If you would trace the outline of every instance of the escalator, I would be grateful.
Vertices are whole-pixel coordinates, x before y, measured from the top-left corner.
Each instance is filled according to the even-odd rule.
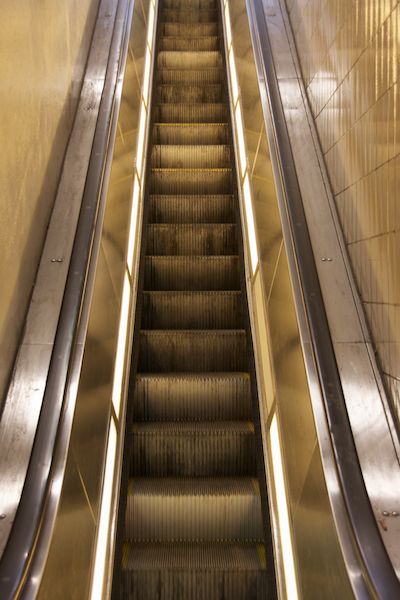
[[[161,7],[158,29],[148,187],[143,240],[142,281],[139,349],[131,410],[133,425],[129,431],[130,461],[120,508],[123,524],[120,576],[114,577],[114,597],[126,599],[236,599],[275,598],[276,592],[264,466],[242,255],[242,243],[226,79],[218,7],[216,0],[166,0]]]

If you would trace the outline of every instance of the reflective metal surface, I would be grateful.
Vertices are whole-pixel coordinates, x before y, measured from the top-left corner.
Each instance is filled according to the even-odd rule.
[[[98,0],[66,1],[61,9],[50,0],[46,0],[38,6],[33,0],[24,0],[17,5],[11,0],[4,0],[1,5],[0,42],[1,117],[0,132],[2,143],[0,166],[0,201],[2,217],[0,221],[0,278],[3,283],[0,298],[0,412],[3,405],[29,302],[45,237],[59,182],[66,150],[71,132],[80,95],[92,33],[98,7]],[[91,132],[81,128],[82,141]],[[76,185],[79,189],[79,177],[77,173]],[[90,124],[89,113],[86,118]]]
[[[55,203],[46,239],[29,310],[24,334],[11,385],[7,396],[0,426],[0,470],[6,480],[13,482],[10,488],[2,485],[0,489],[0,511],[7,516],[0,523],[0,555],[3,550],[17,509],[37,424],[58,320],[81,201],[104,81],[104,75],[113,23],[111,7],[113,3],[109,0],[101,17],[103,24],[101,33],[94,37],[91,56],[87,66],[76,118],[69,142]],[[36,401],[31,405],[32,392]],[[67,221],[71,227],[64,227]]]
[[[298,0],[286,0],[298,52],[307,95],[318,132],[345,238],[357,282],[384,375],[385,381],[398,416],[400,415],[400,382],[399,325],[400,303],[398,271],[398,257],[400,246],[398,197],[400,164],[399,149],[399,102],[398,83],[400,7],[397,2],[383,2],[372,0],[352,4],[313,0],[306,5]]]
[[[400,500],[400,485],[399,444],[379,374],[369,342],[368,330],[352,277],[332,199],[329,192],[329,183],[318,148],[318,141],[312,126],[312,119],[307,107],[294,47],[285,13],[277,1],[264,3],[268,30],[271,34],[271,43],[281,96],[297,172],[303,174],[299,179],[304,206],[333,343],[341,377],[346,404],[365,483],[383,540],[398,575],[400,574],[399,549],[396,541],[400,534],[400,521],[392,519],[381,525],[382,506],[391,505],[399,506]]]
[[[89,596],[94,547],[99,516],[99,505],[110,412],[113,376],[119,321],[134,170],[141,87],[146,38],[146,23],[144,15],[148,13],[148,2],[134,2],[133,13],[124,78],[120,80],[121,100],[107,199],[87,335],[65,479],[61,494],[61,501],[52,541],[38,597],[81,600]],[[74,551],[79,544],[80,552]],[[80,536],[81,528],[83,532],[82,540]]]

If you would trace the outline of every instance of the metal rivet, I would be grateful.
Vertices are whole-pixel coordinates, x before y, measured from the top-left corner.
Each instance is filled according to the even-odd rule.
[[[387,511],[385,509],[383,512],[382,510],[382,515],[386,517],[387,517],[391,514]]]
[[[2,513],[4,514],[0,514],[0,520],[4,520],[6,518],[6,514]]]
[[[61,258],[52,258],[51,261],[53,263],[62,263],[63,261],[63,259]]]
[[[332,262],[333,259],[330,257],[323,257],[320,259],[324,262]]]
[[[399,512],[397,511],[392,511],[391,516],[393,517],[397,517],[399,516]]]

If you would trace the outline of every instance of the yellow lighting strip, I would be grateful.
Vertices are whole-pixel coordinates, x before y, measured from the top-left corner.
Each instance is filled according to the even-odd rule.
[[[270,439],[272,459],[273,475],[275,487],[276,502],[278,517],[278,526],[281,545],[286,592],[286,597],[291,600],[298,600],[298,593],[290,525],[287,499],[280,440],[276,412],[272,419],[269,435]]]
[[[238,150],[242,196],[244,203],[244,212],[246,224],[247,237],[249,249],[252,275],[255,274],[259,261],[256,233],[255,231],[253,210],[251,194],[251,188],[248,173],[248,166],[245,140],[243,116],[238,81],[232,38],[232,33],[230,17],[229,2],[225,0],[224,5],[224,15],[226,42],[228,57],[230,89],[234,108],[234,120]]]
[[[111,530],[114,489],[114,479],[118,438],[117,426],[119,421],[122,401],[124,393],[124,380],[127,357],[127,346],[129,335],[130,316],[135,258],[138,248],[137,228],[140,204],[143,199],[143,174],[148,113],[147,107],[150,93],[150,78],[156,21],[155,17],[156,11],[155,0],[151,0],[149,9],[145,64],[143,77],[142,94],[138,132],[135,171],[131,205],[131,209],[124,280],[123,286],[112,392],[111,396],[114,413],[110,418],[103,486],[100,505],[94,564],[90,596],[91,600],[101,600],[105,593],[105,577]]]

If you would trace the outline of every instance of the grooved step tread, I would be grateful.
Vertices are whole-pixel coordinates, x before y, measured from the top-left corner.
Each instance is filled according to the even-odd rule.
[[[161,422],[134,423],[132,426],[132,432],[136,435],[163,435],[163,434],[180,436],[179,435],[201,436],[216,435],[245,435],[254,434],[254,424],[250,421],[215,421],[173,422],[164,421]]]
[[[223,78],[222,67],[213,67],[198,69],[176,69],[163,67],[163,68],[157,70],[156,79],[158,83],[165,84],[180,84],[184,85],[195,84],[213,84],[220,83]]]
[[[155,123],[153,130],[153,142],[156,144],[189,145],[189,144],[200,145],[226,144],[229,138],[228,131],[228,127],[227,123]]]
[[[232,224],[149,224],[147,230],[147,254],[152,255],[220,255],[226,254],[230,255],[236,250],[236,226]]]
[[[151,163],[153,168],[225,168],[230,168],[231,161],[230,146],[225,144],[201,145],[189,144],[191,145],[175,144],[154,144],[152,151]]]
[[[153,496],[190,496],[211,496],[216,497],[225,496],[260,496],[259,484],[257,478],[245,477],[203,478],[196,477],[192,478],[170,477],[164,478],[136,477],[129,480],[128,492],[130,495]]]
[[[234,224],[235,220],[233,200],[233,196],[229,195],[156,195],[152,194],[149,199],[150,205],[150,210],[149,219],[150,223],[230,223]]]
[[[189,569],[210,570],[223,569],[236,571],[245,570],[243,571],[266,569],[266,558],[264,544],[212,543],[195,543],[175,542],[177,543],[125,544],[123,552],[123,569],[136,569],[153,571],[155,569]]]

